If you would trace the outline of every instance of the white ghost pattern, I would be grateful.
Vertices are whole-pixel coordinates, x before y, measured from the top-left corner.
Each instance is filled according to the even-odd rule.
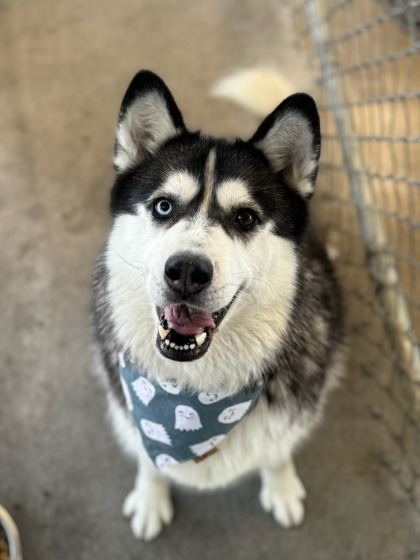
[[[147,406],[154,397],[155,395],[155,387],[144,377],[141,376],[133,382],[132,381],[132,386],[134,391],[142,403]]]
[[[172,445],[171,439],[163,425],[155,422],[144,419],[143,418],[140,422],[141,428],[144,434],[151,439],[164,443],[168,445]]]
[[[203,392],[199,393],[198,398],[201,403],[205,405],[207,405],[212,404],[221,400],[227,397],[228,395],[229,394],[225,391],[222,390],[215,392]]]
[[[202,427],[201,421],[198,413],[191,407],[184,405],[178,405],[175,410],[175,429],[182,431],[192,431],[201,429]]]
[[[223,411],[218,417],[218,421],[222,423],[227,424],[235,422],[239,420],[244,416],[251,405],[252,401],[244,402],[230,406],[223,410]]]
[[[190,446],[190,450],[197,456],[199,457],[203,455],[212,449],[220,443],[220,442],[226,435],[217,435],[212,437],[205,441]]]
[[[124,379],[120,376],[122,388],[124,394],[128,409],[131,411],[134,409],[133,404],[130,392],[128,388],[127,384]]]
[[[178,461],[169,455],[167,454],[163,453],[158,455],[155,459],[155,463],[158,469],[162,469],[166,467],[172,466],[179,463],[178,462]]]
[[[158,380],[159,385],[167,392],[171,394],[179,394],[180,392],[180,388],[176,382],[177,381],[170,380],[166,380],[162,381]]]

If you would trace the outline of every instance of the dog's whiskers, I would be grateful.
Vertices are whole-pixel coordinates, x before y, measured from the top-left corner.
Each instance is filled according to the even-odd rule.
[[[270,286],[270,284],[264,280],[260,278],[253,276],[251,277],[251,281],[254,281],[262,283],[268,286]],[[248,274],[247,270],[242,272],[240,272],[232,273],[231,276],[235,276],[241,274]]]
[[[118,252],[114,249],[114,253],[126,264],[135,270],[143,274],[144,274],[145,270],[144,268],[141,268],[134,265],[127,260]]]
[[[243,299],[249,303],[258,307],[260,307],[255,298],[252,294],[246,291],[245,289],[241,289],[238,297],[242,297]],[[237,285],[232,283],[227,283],[223,285],[225,286],[223,287],[233,286],[237,288]]]

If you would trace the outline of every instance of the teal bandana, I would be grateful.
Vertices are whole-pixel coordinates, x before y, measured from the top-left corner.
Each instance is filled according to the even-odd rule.
[[[184,391],[173,380],[155,381],[148,379],[145,373],[138,370],[120,354],[119,358],[121,382],[127,404],[146,450],[154,463],[159,469],[192,459],[198,462],[217,450],[217,446],[230,430],[232,430],[254,405],[263,388],[263,383],[251,391],[244,391],[231,395],[222,390],[214,393],[201,392],[195,393]]]

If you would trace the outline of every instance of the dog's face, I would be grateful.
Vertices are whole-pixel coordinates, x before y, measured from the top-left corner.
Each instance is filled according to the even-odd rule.
[[[159,78],[150,72],[140,72],[133,80],[122,103],[115,147],[115,165],[117,172],[111,203],[114,224],[108,247],[108,262],[114,308],[125,308],[117,318],[124,336],[133,338],[136,322],[149,352],[153,340],[153,351],[170,360],[185,362],[202,358],[212,346],[225,349],[233,332],[253,333],[255,342],[280,328],[278,316],[285,318],[284,308],[293,301],[298,260],[297,248],[307,223],[307,202],[313,191],[319,156],[319,123],[314,101],[302,93],[287,99],[263,122],[251,140],[231,142],[188,132],[170,92]],[[258,317],[262,309],[272,328],[262,333]]]

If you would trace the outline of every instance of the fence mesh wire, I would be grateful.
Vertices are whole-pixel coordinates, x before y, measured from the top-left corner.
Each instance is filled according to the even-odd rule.
[[[314,78],[314,93],[320,110],[323,135],[322,160],[318,182],[319,225],[327,238],[327,243],[338,251],[337,266],[347,297],[352,369],[360,372],[371,381],[371,411],[390,443],[382,459],[400,489],[420,518],[420,365],[418,340],[420,340],[420,97],[420,0],[288,0],[287,7],[298,46],[304,54]]]

